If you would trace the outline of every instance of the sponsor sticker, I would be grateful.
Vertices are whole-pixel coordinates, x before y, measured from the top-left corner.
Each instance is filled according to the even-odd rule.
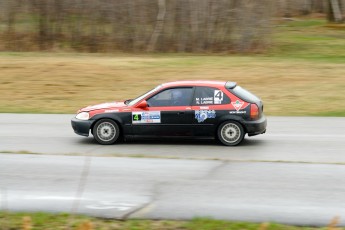
[[[244,103],[244,102],[241,101],[241,102],[238,100],[234,101],[236,102],[231,102],[231,103],[234,107],[236,110],[237,111],[239,111],[242,107]]]
[[[206,119],[211,118],[216,118],[216,114],[215,110],[196,110],[195,113],[195,120],[196,118],[199,123],[200,123],[205,121]]]
[[[148,123],[161,123],[161,116],[160,111],[151,111],[147,112],[132,112],[132,122],[133,124]]]
[[[103,112],[107,113],[118,112],[120,111],[117,109],[112,109],[110,110],[106,110]]]
[[[229,111],[229,114],[246,114],[246,111]]]

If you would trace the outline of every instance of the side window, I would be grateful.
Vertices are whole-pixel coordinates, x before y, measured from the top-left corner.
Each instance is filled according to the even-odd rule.
[[[190,105],[193,92],[193,88],[171,88],[173,89],[168,89],[158,93],[152,97],[147,100],[148,104],[150,107],[169,106],[188,106]]]
[[[193,100],[193,105],[208,105],[225,104],[229,104],[230,102],[230,98],[222,91],[220,89],[208,87],[196,87],[195,94]]]

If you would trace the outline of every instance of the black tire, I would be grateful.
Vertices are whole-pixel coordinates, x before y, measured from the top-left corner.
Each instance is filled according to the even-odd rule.
[[[97,121],[93,128],[92,132],[95,139],[99,144],[106,145],[114,144],[118,139],[120,134],[120,130],[118,125],[117,124],[117,123],[110,119],[103,119],[98,121]]]
[[[218,129],[217,133],[219,141],[223,144],[229,146],[235,146],[239,144],[243,141],[245,134],[244,130],[241,124],[235,121],[224,121],[218,128]]]

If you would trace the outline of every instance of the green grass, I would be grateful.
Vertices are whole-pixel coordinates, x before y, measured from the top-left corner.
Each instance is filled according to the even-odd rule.
[[[271,51],[272,55],[277,57],[284,58],[302,59],[306,60],[319,62],[344,63],[345,61],[345,28],[336,29],[327,27],[327,23],[326,20],[320,19],[300,19],[302,20],[287,22],[282,25],[284,26],[279,26],[274,30],[273,41],[274,45]]]
[[[89,230],[93,229],[112,230],[175,230],[319,230],[327,228],[305,227],[291,226],[273,223],[265,223],[261,224],[257,223],[235,222],[231,221],[215,220],[207,218],[196,218],[190,221],[158,220],[117,220],[93,218],[80,215],[76,216],[71,216],[67,214],[31,213],[18,213],[0,212],[0,230],[19,230],[23,229],[23,224],[27,227],[31,226],[35,230],[46,230],[50,229],[54,230],[65,229],[76,229]],[[93,228],[81,228],[80,225],[87,223]],[[22,220],[26,217],[26,221]],[[330,225],[327,229],[331,229]],[[336,228],[340,230],[341,228]]]

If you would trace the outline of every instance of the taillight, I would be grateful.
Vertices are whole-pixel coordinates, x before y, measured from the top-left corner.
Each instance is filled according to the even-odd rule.
[[[259,118],[259,109],[257,105],[255,104],[251,104],[250,109],[250,118],[254,120]]]

